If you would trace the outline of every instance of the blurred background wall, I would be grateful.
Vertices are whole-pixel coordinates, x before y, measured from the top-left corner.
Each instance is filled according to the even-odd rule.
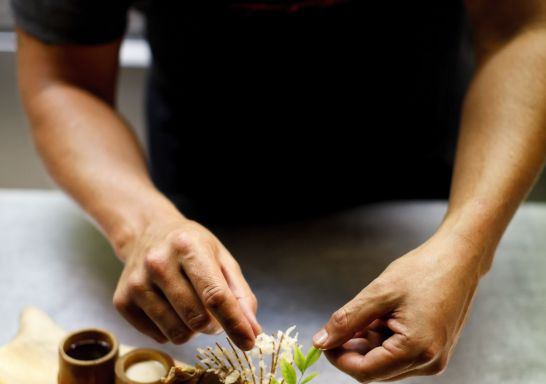
[[[27,122],[19,98],[16,85],[13,22],[9,8],[9,0],[0,0],[0,188],[56,188],[46,173],[32,145]],[[145,43],[142,38],[143,20],[136,12],[130,15],[130,25],[121,55],[122,65],[118,87],[118,103],[121,112],[135,129],[142,142],[145,142],[143,113],[144,109],[143,91],[146,75],[146,68],[149,62],[149,52]],[[546,176],[544,173],[529,197],[530,200],[546,201]]]

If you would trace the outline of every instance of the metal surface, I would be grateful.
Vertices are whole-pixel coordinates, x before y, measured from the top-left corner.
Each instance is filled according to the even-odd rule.
[[[301,341],[306,344],[332,312],[359,291],[391,261],[416,246],[431,234],[440,221],[445,209],[445,203],[408,203],[378,204],[319,220],[262,228],[218,229],[214,230],[239,260],[260,301],[259,319],[266,330],[271,331],[298,324]],[[89,326],[104,327],[114,332],[122,342],[133,345],[157,347],[126,324],[111,307],[111,298],[121,266],[102,237],[67,198],[57,192],[30,191],[0,191],[0,286],[3,290],[0,305],[0,344],[6,343],[16,333],[19,312],[26,306],[33,305],[45,310],[66,330]],[[497,384],[546,384],[546,235],[546,204],[528,204],[521,209],[507,233],[497,254],[494,268],[481,284],[470,319],[449,367],[443,376],[407,379],[404,383]],[[185,346],[166,346],[161,348],[180,359],[192,361],[196,347],[211,344],[216,339],[200,335]],[[353,383],[351,379],[339,373],[322,358],[318,368],[323,373],[317,383]]]

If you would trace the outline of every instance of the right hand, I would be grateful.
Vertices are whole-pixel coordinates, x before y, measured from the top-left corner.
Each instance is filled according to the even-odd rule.
[[[126,262],[113,298],[114,306],[136,329],[162,343],[169,341],[178,344],[186,342],[196,332],[215,334],[224,329],[237,346],[245,350],[251,349],[261,329],[256,319],[257,302],[235,259],[212,233],[198,223],[187,219],[177,212],[171,212],[149,225],[138,235],[118,249],[118,256]]]

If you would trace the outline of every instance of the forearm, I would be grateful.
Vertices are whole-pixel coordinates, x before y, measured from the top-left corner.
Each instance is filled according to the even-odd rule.
[[[488,269],[494,251],[504,231],[519,205],[529,191],[543,166],[546,152],[546,29],[536,29],[519,35],[481,59],[465,100],[448,213],[441,228],[463,237],[479,248],[486,257],[482,264],[484,270]]]
[[[26,105],[31,119],[33,137],[50,173],[62,188],[72,195],[96,221],[116,248],[121,248],[132,236],[141,231],[148,221],[152,220],[150,215],[165,211],[174,211],[174,207],[155,189],[148,175],[144,157],[140,147],[132,131],[110,106],[99,98],[73,85],[60,82],[45,87],[34,93],[24,95]]]

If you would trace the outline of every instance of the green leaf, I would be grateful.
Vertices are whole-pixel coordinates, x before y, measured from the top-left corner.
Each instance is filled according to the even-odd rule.
[[[273,376],[271,378],[271,384],[279,384],[278,380]]]
[[[298,344],[296,344],[294,350],[294,361],[299,370],[302,374],[305,370],[305,361],[306,361],[305,357],[302,352],[301,349]]]
[[[322,351],[318,349],[313,346],[312,345],[308,352],[305,361],[305,369],[307,369],[315,363],[320,358]]]
[[[281,369],[282,375],[286,383],[287,384],[296,384],[296,374],[295,370],[291,364],[283,358],[281,361]]]
[[[313,379],[318,376],[318,373],[314,373],[308,376],[304,379],[303,380],[301,383],[301,384],[305,384],[312,380]]]

